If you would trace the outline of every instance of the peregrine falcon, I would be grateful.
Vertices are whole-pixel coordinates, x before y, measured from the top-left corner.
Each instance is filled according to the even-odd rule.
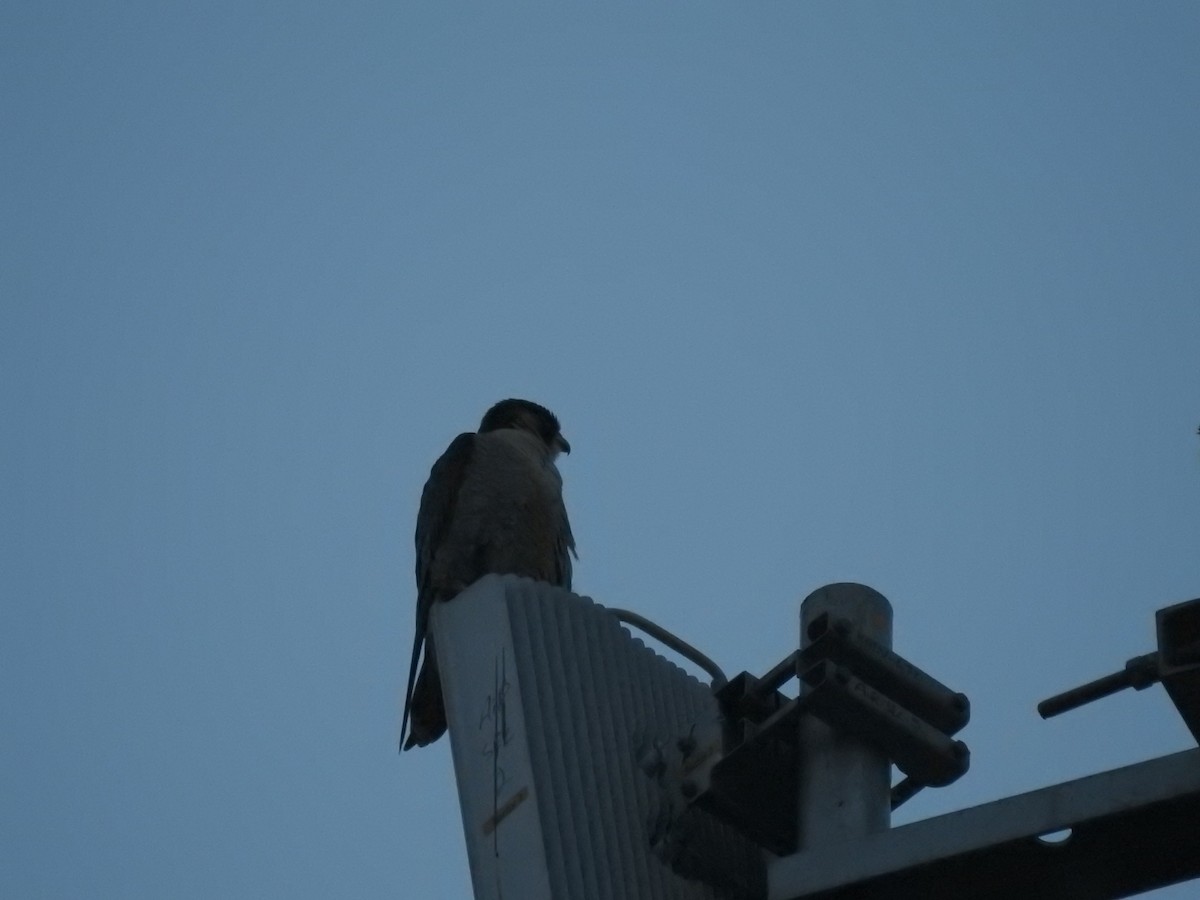
[[[415,634],[401,732],[404,750],[434,742],[447,728],[433,642],[428,635],[430,611],[434,603],[450,600],[486,573],[522,575],[570,589],[575,545],[562,496],[562,481],[554,462],[560,452],[570,453],[570,445],[562,435],[557,418],[547,409],[528,400],[506,399],[487,410],[476,433],[461,433],[435,463],[422,493],[415,534],[417,598]],[[423,646],[425,652],[419,675],[415,675]]]

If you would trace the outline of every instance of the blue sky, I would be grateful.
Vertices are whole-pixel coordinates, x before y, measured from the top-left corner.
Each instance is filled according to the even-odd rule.
[[[470,887],[447,743],[398,757],[395,748],[413,616],[412,531],[420,489],[437,454],[498,398],[526,395],[556,410],[575,451],[561,466],[580,554],[575,587],[600,602],[639,610],[702,648],[729,671],[766,669],[795,646],[799,600],[827,581],[865,581],[892,599],[898,651],[972,699],[972,771],[956,786],[912,800],[901,822],[1195,746],[1160,689],[1120,696],[1045,724],[1035,702],[1153,649],[1153,610],[1200,595],[1200,167],[1200,7],[1190,3],[818,4],[16,4],[0,9],[0,708],[0,895],[15,897],[466,897]]]

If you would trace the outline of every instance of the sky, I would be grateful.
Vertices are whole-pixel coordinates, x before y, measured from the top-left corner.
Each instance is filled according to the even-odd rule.
[[[763,672],[796,647],[799,601],[826,582],[862,581],[891,599],[897,652],[972,699],[971,771],[954,786],[918,795],[895,818],[906,822],[1196,746],[1160,687],[1122,694],[1045,723],[1034,704],[1154,649],[1153,611],[1200,595],[1200,6],[1190,2],[617,4],[12,2],[0,6],[0,722],[0,896],[19,898],[468,898],[471,889],[448,744],[396,754],[414,608],[412,532],[421,488],[435,458],[497,399],[527,396],[555,410],[575,451],[560,464],[580,555],[574,587],[602,604],[638,610],[701,648],[729,672]]]

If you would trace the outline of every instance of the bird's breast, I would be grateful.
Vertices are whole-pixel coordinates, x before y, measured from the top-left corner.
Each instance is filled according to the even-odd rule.
[[[523,440],[523,432],[481,434],[458,498],[449,540],[439,561],[442,576],[465,585],[488,573],[515,574],[555,582],[558,570],[558,548],[566,521],[561,492],[561,477],[537,439]]]

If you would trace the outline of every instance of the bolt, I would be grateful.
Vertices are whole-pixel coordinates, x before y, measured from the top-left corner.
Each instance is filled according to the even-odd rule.
[[[639,761],[639,765],[645,774],[652,778],[660,778],[666,769],[666,761],[660,746],[655,745],[642,755]]]

